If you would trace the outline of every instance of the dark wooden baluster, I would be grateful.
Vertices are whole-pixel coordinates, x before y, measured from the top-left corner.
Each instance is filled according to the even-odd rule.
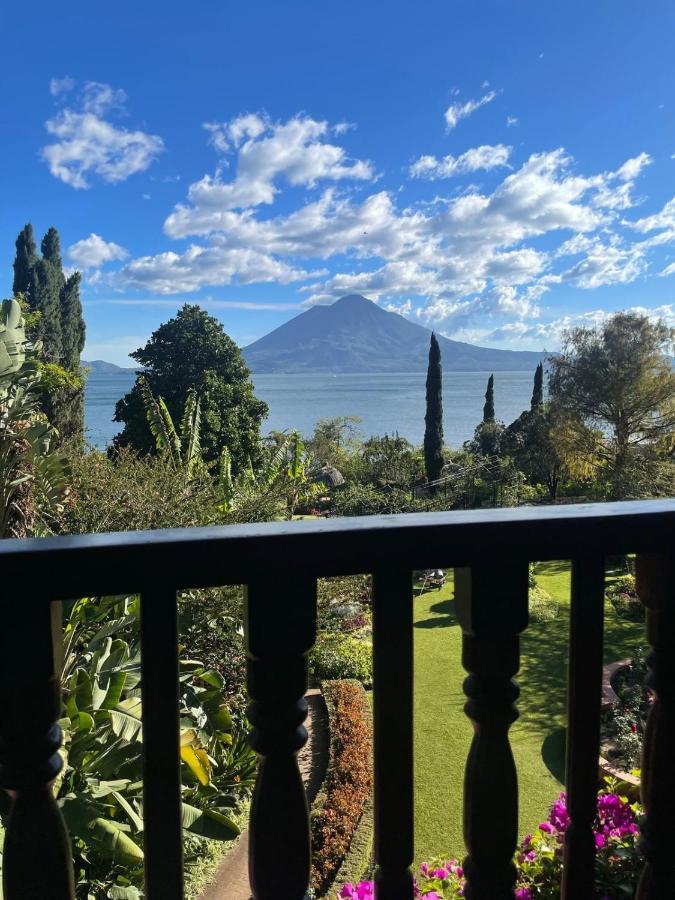
[[[571,821],[566,833],[561,897],[565,900],[575,900],[593,896],[594,865],[596,848],[592,825],[596,813],[597,799],[603,652],[604,560],[601,556],[572,562],[570,633],[568,685],[568,727],[566,757],[567,808]]]
[[[178,645],[176,595],[173,589],[158,588],[142,595],[141,602],[141,634],[143,745],[143,813],[144,823],[145,887],[147,900],[183,900],[183,890],[178,685]]]
[[[246,631],[248,655],[248,690],[251,701],[248,714],[253,727],[250,734],[250,744],[261,757],[251,808],[249,835],[249,875],[252,892],[256,900],[303,900],[308,889],[310,872],[310,841],[308,805],[297,761],[297,752],[307,741],[307,732],[303,724],[307,714],[307,703],[304,697],[307,687],[307,653],[316,638],[316,581],[300,575],[283,577],[262,577],[250,582],[246,592]]]
[[[376,572],[373,578],[374,742],[374,787],[376,890],[377,900],[405,900],[413,897],[413,876],[410,868],[414,852],[413,731],[413,642],[412,619],[412,581],[410,572]]]
[[[3,847],[3,887],[5,900],[72,900],[75,895],[71,850],[65,826],[53,795],[52,784],[64,763],[58,751],[62,740],[61,730],[56,723],[61,714],[60,682],[62,625],[60,603],[48,603],[37,597],[26,597],[26,588],[23,584],[15,594],[8,592],[3,608],[0,632],[0,785],[10,792],[13,799]]]
[[[469,673],[463,685],[468,699],[465,710],[475,729],[465,771],[464,796],[464,837],[468,852],[464,865],[466,880],[465,896],[471,900],[500,900],[513,897],[516,872],[513,860],[518,834],[518,790],[516,770],[507,731],[519,715],[514,705],[520,691],[513,679],[519,668],[519,634],[526,627],[528,619],[528,563],[513,563],[503,566],[455,570],[455,594],[458,616],[463,632],[462,664]]]
[[[675,855],[673,851],[673,813],[675,808],[675,560],[672,554],[646,554],[637,557],[637,588],[640,599],[647,609],[647,637],[652,649],[647,661],[649,670],[646,684],[653,691],[654,701],[648,717],[643,750],[641,781],[642,800],[645,808],[645,819],[642,825],[641,849],[645,856],[646,862],[636,896],[640,900],[658,900],[675,897]]]

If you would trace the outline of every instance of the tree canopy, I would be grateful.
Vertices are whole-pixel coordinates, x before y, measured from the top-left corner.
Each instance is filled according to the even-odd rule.
[[[570,330],[564,336],[561,353],[551,358],[550,393],[555,403],[567,413],[573,426],[574,441],[579,451],[585,453],[607,472],[610,496],[615,499],[635,495],[634,475],[644,464],[658,443],[675,430],[675,377],[671,356],[675,331],[661,321],[654,322],[645,316],[631,313],[617,313],[595,328],[581,327]]]
[[[142,452],[151,452],[156,448],[148,426],[139,379],[144,378],[153,394],[162,396],[174,421],[181,421],[186,398],[193,390],[201,402],[201,441],[204,459],[208,462],[217,459],[225,447],[229,450],[235,474],[251,461],[256,462],[260,453],[260,426],[268,411],[267,405],[255,397],[249,371],[236,344],[225,333],[221,323],[198,306],[185,304],[174,318],[159,326],[145,345],[130,355],[144,368],[132,389],[117,403],[114,420],[125,424],[115,441],[117,447],[130,446]]]

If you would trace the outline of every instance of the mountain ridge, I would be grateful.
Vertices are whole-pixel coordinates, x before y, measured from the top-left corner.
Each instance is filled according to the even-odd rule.
[[[409,320],[398,314],[386,310],[361,295],[351,294],[341,298],[331,305],[312,307],[241,350],[253,374],[338,373],[405,373],[426,371],[431,330]],[[441,349],[443,366],[445,371],[522,371],[533,369],[548,354],[531,351],[516,351],[487,348],[449,339],[437,333]]]

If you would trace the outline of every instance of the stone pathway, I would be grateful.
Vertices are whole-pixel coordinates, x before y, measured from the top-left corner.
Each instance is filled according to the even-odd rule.
[[[312,803],[324,779],[328,758],[329,736],[326,708],[319,689],[314,688],[307,691],[308,715],[305,725],[308,731],[308,741],[299,753],[298,762],[310,805]],[[248,830],[242,833],[235,847],[222,861],[214,873],[213,881],[201,894],[199,900],[252,900],[248,878]]]

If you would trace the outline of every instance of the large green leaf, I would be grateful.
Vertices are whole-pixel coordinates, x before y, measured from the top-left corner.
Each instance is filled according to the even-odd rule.
[[[143,863],[143,851],[121,828],[118,823],[98,815],[98,808],[76,796],[65,801],[62,806],[62,813],[70,833],[89,843],[93,843],[102,855],[126,866],[136,867]]]
[[[181,817],[183,828],[191,832],[210,839],[225,841],[235,839],[240,833],[240,829],[231,819],[216,810],[202,810],[187,804],[183,803]]]
[[[133,697],[122,701],[109,711],[110,719],[113,732],[119,737],[130,743],[142,740],[142,704],[140,698]]]

